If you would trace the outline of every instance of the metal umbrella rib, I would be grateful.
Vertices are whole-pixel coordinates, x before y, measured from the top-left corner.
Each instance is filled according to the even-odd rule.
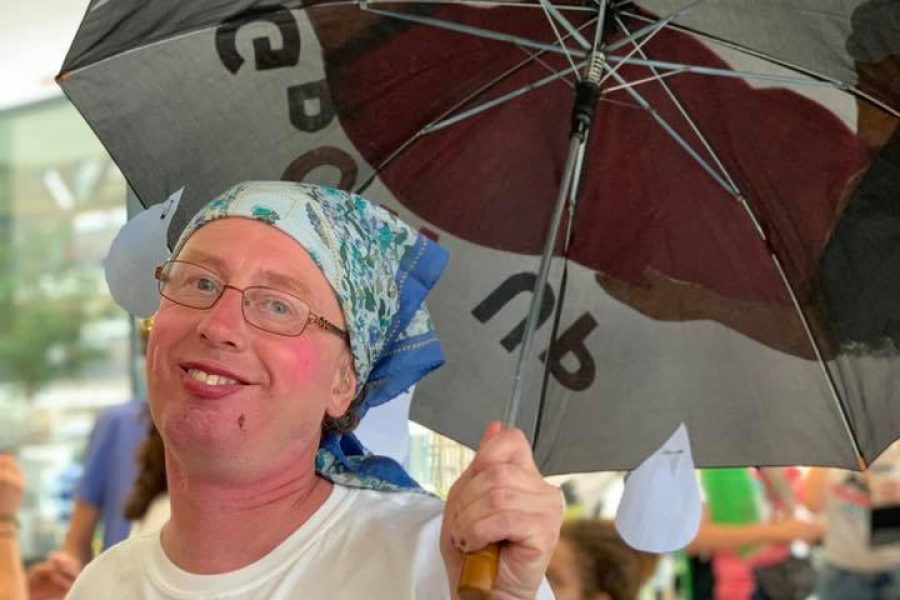
[[[666,26],[674,31],[691,35],[699,39],[711,42],[730,49],[738,51],[750,56],[762,59],[771,63],[802,74],[825,83],[829,83],[835,88],[855,95],[866,100],[881,109],[900,119],[900,109],[897,109],[850,84],[827,76],[812,70],[778,58],[770,54],[706,33],[681,25],[670,23]],[[622,11],[620,15],[639,20],[652,20],[644,15],[630,11]]]
[[[376,176],[395,158],[399,156],[422,136],[436,132],[489,109],[502,104],[555,81],[559,81],[569,74],[578,74],[577,70],[583,68],[587,61],[582,62],[567,70],[554,72],[549,76],[458,113],[454,113],[475,98],[495,87],[523,68],[534,62],[540,62],[541,55],[551,50],[541,50],[536,54],[528,54],[527,58],[516,64],[470,93],[434,120],[423,127],[411,137],[400,145],[381,163],[375,167],[371,175],[356,188],[356,193],[362,193]],[[585,29],[594,23],[596,19],[591,19],[580,27]],[[571,35],[568,34],[562,38],[561,43]]]
[[[839,413],[848,438],[852,443],[861,467],[865,467],[866,463],[859,442],[850,425],[846,404],[838,390],[832,374],[822,354],[821,348],[812,331],[809,320],[798,299],[794,287],[786,275],[783,265],[758,218],[724,165],[697,125],[669,87],[660,79],[660,83],[686,122],[691,128],[715,163],[724,180],[714,173],[713,167],[707,164],[671,126],[650,105],[637,91],[630,87],[622,87],[642,106],[651,113],[656,121],[664,131],[675,139],[679,146],[690,154],[704,170],[712,177],[730,194],[738,200],[768,250],[774,266],[789,295],[822,371]],[[621,83],[626,83],[614,70],[607,67],[611,76]],[[640,64],[653,65],[654,61],[645,58]],[[616,23],[627,32],[625,25],[618,18]],[[640,47],[635,47],[636,51],[644,55]]]

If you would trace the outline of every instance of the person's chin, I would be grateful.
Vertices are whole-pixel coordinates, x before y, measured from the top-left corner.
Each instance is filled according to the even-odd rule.
[[[182,455],[189,452],[210,453],[224,458],[231,454],[240,452],[242,444],[248,440],[243,428],[244,416],[238,411],[222,406],[212,410],[207,406],[200,407],[189,401],[177,406],[168,406],[160,418],[166,443],[171,444],[174,450],[180,450]]]
[[[194,479],[241,484],[255,480],[258,476],[257,469],[253,467],[251,458],[254,454],[253,444],[234,432],[212,427],[202,427],[178,425],[167,429],[167,443],[171,444],[173,457],[179,464],[179,469],[183,475]]]

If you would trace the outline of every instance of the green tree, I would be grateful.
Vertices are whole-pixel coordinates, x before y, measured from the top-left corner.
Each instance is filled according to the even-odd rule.
[[[0,378],[19,385],[26,398],[33,398],[42,387],[57,379],[77,375],[87,363],[103,357],[104,353],[101,349],[83,344],[81,340],[81,327],[85,320],[85,311],[74,303],[43,299],[43,301],[15,307],[15,315],[10,326],[0,337]]]
[[[105,356],[105,350],[86,344],[82,338],[82,327],[105,311],[95,301],[97,294],[90,291],[95,287],[83,266],[70,259],[71,232],[68,224],[38,228],[22,222],[22,234],[12,243],[0,249],[0,256],[13,249],[16,259],[0,261],[17,268],[0,271],[0,293],[7,311],[0,330],[0,379],[17,386],[27,399],[31,399],[44,387],[55,380],[78,375],[87,364]]]

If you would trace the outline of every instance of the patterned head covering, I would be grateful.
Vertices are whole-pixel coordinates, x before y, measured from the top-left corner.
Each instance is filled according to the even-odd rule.
[[[443,355],[423,300],[448,262],[446,251],[387,211],[354,194],[331,188],[291,182],[247,182],[238,184],[203,207],[190,221],[174,248],[173,257],[177,257],[187,240],[203,225],[217,219],[233,217],[252,218],[268,224],[291,236],[306,250],[333,288],[345,318],[357,380],[357,403],[360,418],[370,408],[391,399],[443,363]],[[383,489],[406,489],[418,486],[393,460],[368,454],[352,433],[323,435],[315,467],[331,480],[350,486]]]

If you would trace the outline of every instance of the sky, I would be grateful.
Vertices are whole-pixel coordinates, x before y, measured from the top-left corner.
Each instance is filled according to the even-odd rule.
[[[88,4],[88,0],[43,0],[36,2],[25,0],[6,0],[0,4],[0,111],[21,105],[60,95],[60,91],[53,80],[61,65],[66,52]]]

